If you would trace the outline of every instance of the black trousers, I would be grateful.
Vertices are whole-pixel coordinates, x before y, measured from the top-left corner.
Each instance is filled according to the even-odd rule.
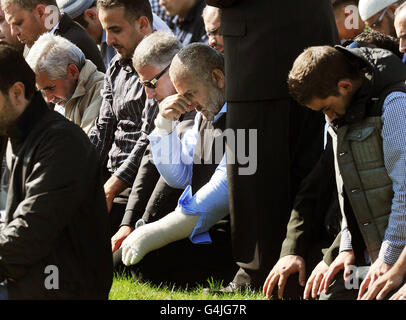
[[[250,102],[228,102],[227,127],[235,130],[240,129],[246,129],[245,144],[228,145],[227,152],[227,169],[229,192],[233,255],[240,269],[233,281],[248,284],[259,289],[263,284],[269,272],[279,258],[282,243],[285,237],[287,224],[289,219],[293,201],[301,181],[310,171],[314,166],[319,158],[323,147],[323,139],[324,117],[320,114],[297,104],[291,99]],[[241,154],[249,155],[250,161],[256,161],[257,169],[254,174],[246,175],[241,174],[241,169],[248,166],[238,161]],[[248,129],[257,130],[257,141],[249,140]],[[256,152],[253,143],[257,144]]]

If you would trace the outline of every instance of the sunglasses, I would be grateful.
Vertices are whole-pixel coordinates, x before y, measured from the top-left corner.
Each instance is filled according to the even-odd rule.
[[[373,23],[372,23],[370,27],[373,29],[377,27],[381,24],[384,17],[386,13],[389,8],[390,7],[388,7],[384,9],[382,13],[377,20]]]
[[[165,69],[164,69],[151,80],[147,80],[140,82],[144,85],[143,86],[147,87],[151,89],[156,89],[156,85],[159,79],[167,70],[170,66],[169,64]]]

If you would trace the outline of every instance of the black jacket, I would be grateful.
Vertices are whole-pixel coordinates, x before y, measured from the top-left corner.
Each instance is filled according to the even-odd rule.
[[[73,43],[81,49],[87,59],[91,60],[96,66],[99,71],[104,72],[106,71],[102,56],[98,48],[96,43],[83,28],[82,26],[75,22],[66,14],[62,14],[60,22],[55,34],[63,37],[67,39]]]
[[[99,159],[96,151],[85,134],[80,128],[57,113],[48,109],[40,93],[36,93],[35,97],[9,133],[12,150],[12,166],[5,220],[0,225],[0,281],[7,278],[9,299],[107,299],[112,281],[112,260],[108,220],[105,198],[100,173]],[[49,288],[50,276],[57,289]],[[49,273],[48,266],[54,271]]]

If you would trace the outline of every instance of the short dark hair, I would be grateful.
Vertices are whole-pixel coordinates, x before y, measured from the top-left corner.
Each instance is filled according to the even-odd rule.
[[[151,27],[153,23],[153,18],[151,6],[149,0],[97,0],[97,4],[98,8],[108,9],[120,7],[124,7],[125,11],[125,15],[128,21],[138,20],[141,16],[146,16],[149,20]]]
[[[75,18],[73,20],[80,24],[82,27],[87,28],[89,24],[85,18],[84,19],[84,14],[87,9],[83,11],[84,12]],[[95,0],[92,4],[88,9],[93,7],[97,6],[97,0]]]
[[[380,48],[385,49],[390,51],[401,59],[403,59],[403,54],[399,50],[399,40],[396,38],[386,34],[370,29],[372,30],[365,31],[360,34],[354,38],[354,41],[357,42],[359,47],[363,46],[373,48]]]
[[[9,89],[17,82],[22,82],[25,87],[25,98],[30,101],[33,96],[35,91],[35,83],[36,79],[35,74],[24,59],[23,55],[19,52],[13,47],[9,45],[5,44],[0,44],[0,90],[4,95],[8,95]]]
[[[354,80],[360,78],[361,67],[357,63],[352,61],[344,54],[335,48],[328,46],[314,46],[306,49],[295,61],[288,77],[288,83],[290,94],[299,104],[304,105],[308,104],[314,98],[324,99],[330,96],[338,96],[339,94],[337,87],[338,82],[343,79],[348,78]]]

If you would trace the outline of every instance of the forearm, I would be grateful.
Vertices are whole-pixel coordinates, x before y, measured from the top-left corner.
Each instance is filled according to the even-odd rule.
[[[340,248],[340,252],[343,251],[352,251],[351,237],[351,233],[347,225],[347,220],[344,216],[341,223],[341,230],[340,235],[341,233]]]
[[[134,226],[137,220],[141,218],[143,215],[154,188],[160,177],[160,175],[155,166],[151,161],[152,156],[148,147],[142,159],[141,165],[138,172],[131,191],[122,222],[122,225],[130,225]]]
[[[138,263],[146,254],[154,250],[156,250],[170,243],[186,238],[192,231],[198,219],[198,216],[188,215],[178,212],[172,212],[163,218],[155,222],[143,226],[134,230],[126,240],[125,239],[122,245],[123,249],[123,261],[126,265]],[[126,256],[129,250],[133,250],[131,262],[127,261]]]
[[[228,190],[225,160],[224,155],[223,158],[209,182],[192,194],[191,186],[187,188],[178,201],[178,206],[175,211],[177,211],[188,214],[196,214],[200,217],[193,231],[190,236],[191,241],[195,243],[207,242],[211,242],[208,232],[212,226],[229,214]]]
[[[388,95],[384,102],[382,119],[383,123],[382,130],[383,148],[385,167],[392,182],[392,187],[394,194],[392,200],[391,213],[389,217],[388,224],[380,251],[379,256],[386,264],[393,265],[396,261],[406,243],[406,183],[405,185],[406,169],[405,165],[406,159],[406,127],[404,124],[404,117],[406,117],[406,97],[405,93],[395,92]]]
[[[399,258],[395,264],[394,263],[393,269],[398,272],[402,275],[405,276],[406,274],[406,247],[405,247],[399,257]]]
[[[160,136],[154,131],[148,138],[150,140],[154,163],[160,173],[167,183],[169,185],[174,188],[178,188],[183,189],[190,184],[192,176],[193,158],[193,153],[194,149],[192,147],[188,150],[182,146],[182,143],[177,134],[175,129],[168,135],[164,136]]]

